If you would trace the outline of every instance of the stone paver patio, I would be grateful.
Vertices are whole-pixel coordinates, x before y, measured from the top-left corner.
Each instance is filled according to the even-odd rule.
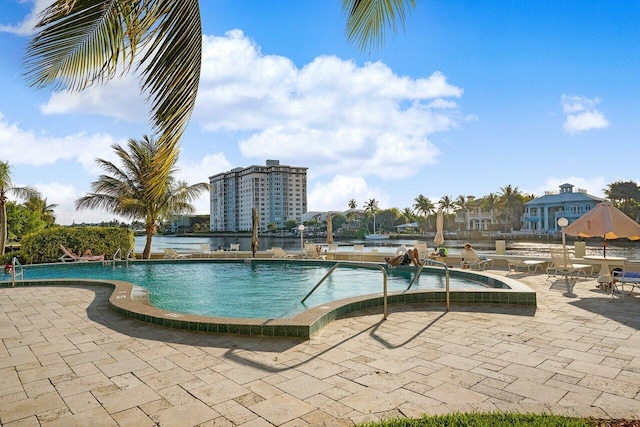
[[[0,288],[0,423],[4,426],[193,426],[255,426],[348,425],[390,417],[418,417],[421,413],[437,414],[458,411],[515,411],[609,418],[640,418],[640,295],[614,298],[595,289],[595,279],[580,281],[568,290],[563,279],[546,281],[546,274],[509,274],[537,291],[538,309],[499,306],[453,305],[447,314],[440,305],[393,306],[385,322],[378,310],[333,322],[308,341],[208,335],[167,329],[125,318],[107,309],[108,289],[97,286]]]

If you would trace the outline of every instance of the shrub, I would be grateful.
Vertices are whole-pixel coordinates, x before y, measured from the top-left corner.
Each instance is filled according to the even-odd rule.
[[[14,251],[5,253],[3,256],[0,256],[0,262],[4,265],[11,264],[13,257],[16,257],[21,264],[25,264],[25,258],[24,253],[20,250],[18,251]]]
[[[95,255],[105,254],[105,259],[110,259],[119,248],[123,257],[134,245],[134,235],[131,229],[119,227],[58,227],[31,234],[22,238],[21,248],[25,261],[29,263],[56,262],[62,254],[60,247],[61,244],[74,253],[82,253],[88,249]]]

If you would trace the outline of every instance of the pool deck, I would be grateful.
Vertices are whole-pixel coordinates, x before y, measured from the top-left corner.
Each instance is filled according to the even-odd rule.
[[[346,425],[392,417],[414,417],[458,411],[513,411],[613,418],[640,418],[640,294],[615,298],[596,289],[595,276],[567,288],[563,278],[546,280],[546,273],[511,273],[505,269],[492,269],[494,273],[518,279],[537,292],[537,308],[493,305],[453,304],[446,314],[441,303],[391,307],[388,319],[384,321],[379,309],[330,323],[307,341],[215,335],[167,329],[121,316],[108,308],[109,288],[94,286],[0,288],[0,423],[4,426],[156,426],[259,426]]]

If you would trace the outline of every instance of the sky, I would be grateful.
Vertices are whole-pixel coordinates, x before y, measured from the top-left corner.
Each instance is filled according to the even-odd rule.
[[[380,208],[411,208],[421,193],[435,203],[443,196],[486,196],[510,185],[525,193],[540,196],[566,182],[601,198],[611,182],[638,181],[640,158],[640,28],[640,1],[571,1],[419,1],[401,29],[388,32],[383,48],[363,51],[346,39],[341,0],[204,0],[200,2],[203,28],[203,59],[201,79],[195,110],[181,143],[178,177],[190,183],[207,182],[211,175],[276,159],[285,165],[308,167],[308,211],[346,210],[352,198],[361,208],[368,199],[377,199]],[[116,218],[113,214],[94,210],[75,211],[74,201],[88,192],[101,171],[94,159],[115,160],[112,147],[151,133],[148,108],[134,73],[74,94],[54,87],[30,88],[24,77],[23,57],[38,14],[51,0],[0,0],[0,161],[9,161],[15,186],[34,185],[55,208],[58,224],[107,221]],[[210,213],[207,193],[194,204],[201,215]]]

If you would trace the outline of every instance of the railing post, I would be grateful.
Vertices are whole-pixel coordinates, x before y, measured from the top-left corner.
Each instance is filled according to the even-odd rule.
[[[17,258],[14,256],[12,259],[12,266],[11,270],[12,278],[12,287],[15,287],[15,280],[16,264]]]
[[[432,265],[439,265],[443,267],[445,271],[445,280],[446,286],[445,290],[446,298],[446,311],[450,311],[450,299],[449,276],[450,278],[448,266],[445,262],[436,261],[434,260],[426,259],[423,264],[418,270],[409,285],[407,289],[408,291],[419,276],[423,270],[424,266],[427,262]]]
[[[362,268],[376,268],[381,270],[383,274],[383,319],[386,320],[388,316],[388,303],[387,298],[388,294],[387,287],[387,273],[385,268],[379,264],[362,262],[361,263],[337,262],[325,275],[300,302],[302,303],[325,281],[339,266],[344,265],[349,265]]]

